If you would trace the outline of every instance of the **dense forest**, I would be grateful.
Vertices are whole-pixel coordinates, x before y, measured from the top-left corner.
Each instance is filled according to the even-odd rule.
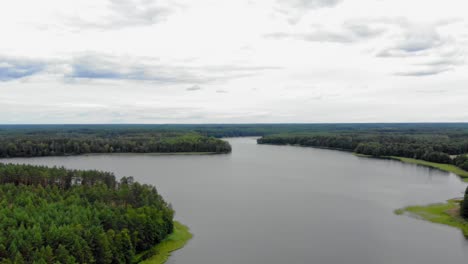
[[[335,134],[336,133],[303,135],[289,134],[265,136],[257,140],[259,144],[275,144],[286,145],[284,144],[338,149],[352,151],[361,154],[379,157],[386,156],[396,156],[412,158],[433,162],[449,164],[453,164],[465,170],[468,170],[468,157],[462,154],[468,153],[468,133],[425,134],[387,133],[380,132],[380,133],[366,131],[359,133],[354,132]],[[458,155],[452,160],[453,155]]]
[[[83,171],[25,165],[0,164],[0,263],[132,263],[134,255],[146,251],[161,241],[173,231],[173,211],[153,186],[139,184],[130,177],[125,177],[117,182],[111,173],[95,171]]]
[[[461,204],[461,208],[460,213],[462,217],[468,220],[468,186],[465,192],[464,198]]]
[[[382,133],[426,134],[468,133],[468,123],[359,123],[315,124],[300,123],[270,124],[267,123],[263,124],[145,124],[83,125],[0,125],[0,135],[25,134],[59,134],[63,135],[82,134],[103,136],[114,135],[138,134],[175,132],[182,133],[197,133],[204,136],[221,138],[226,137],[251,136],[261,136],[277,134],[294,133],[308,134],[313,133],[347,133],[354,132],[359,133],[363,132]]]
[[[198,152],[227,153],[232,150],[228,142],[213,138],[237,136],[264,136],[258,142],[262,144],[295,144],[299,145],[342,149],[373,156],[397,156],[413,158],[442,163],[451,163],[468,170],[467,156],[461,156],[452,160],[450,156],[468,153],[468,123],[444,123],[440,124],[426,123],[413,124],[409,123],[395,124],[375,123],[377,124],[244,124],[166,125],[0,125],[0,157],[23,157],[69,155],[91,153],[111,153],[132,152],[137,153],[160,152]]]
[[[61,130],[31,131],[26,132],[22,131],[9,130],[0,134],[0,157],[26,157],[49,156],[76,155],[90,153],[147,153],[156,152],[160,153],[193,152],[228,153],[232,150],[228,142],[216,138],[203,136],[195,132],[139,131],[125,130],[121,131],[103,130],[93,130],[89,131],[75,130],[65,131]]]

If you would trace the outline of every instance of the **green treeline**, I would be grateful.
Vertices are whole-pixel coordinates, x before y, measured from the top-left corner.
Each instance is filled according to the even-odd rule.
[[[449,134],[441,135],[419,134],[396,134],[374,133],[357,133],[335,134],[308,135],[278,135],[266,136],[258,139],[258,144],[285,144],[339,149],[351,151],[361,154],[375,156],[395,156],[419,159],[432,162],[449,164],[453,164],[465,170],[468,170],[468,156],[459,154],[468,153],[468,134]],[[453,160],[449,155],[460,155]]]
[[[125,177],[117,182],[113,174],[99,171],[83,171],[25,165],[0,164],[0,263],[132,263],[135,255],[149,249],[163,240],[173,231],[173,211],[153,186],[139,184],[130,177]]]
[[[466,189],[463,201],[461,202],[460,215],[464,218],[468,220],[468,186],[467,189]]]
[[[121,133],[101,131],[74,131],[67,133],[60,133],[56,131],[49,132],[25,133],[16,133],[0,134],[0,157],[25,157],[52,156],[73,155],[91,153],[150,153],[154,152],[165,153],[188,152],[196,152],[227,153],[231,151],[231,147],[228,142],[216,138],[208,137],[195,133],[157,132],[141,132],[125,131],[125,133]]]
[[[100,136],[135,134],[160,133],[198,133],[205,136],[224,137],[249,136],[261,136],[277,134],[305,133],[337,133],[348,132],[359,133],[363,132],[384,133],[423,134],[435,134],[458,133],[463,132],[468,134],[468,123],[369,123],[315,124],[300,123],[270,124],[266,123],[264,124],[119,124],[81,125],[77,124],[59,125],[0,125],[0,136],[11,134],[42,134],[42,135],[54,133],[63,135],[82,134],[92,134]]]

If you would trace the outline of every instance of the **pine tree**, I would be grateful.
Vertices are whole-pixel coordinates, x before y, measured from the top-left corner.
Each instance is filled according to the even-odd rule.
[[[14,261],[13,263],[16,264],[24,264],[26,263],[21,253],[19,252],[17,252],[15,256]]]

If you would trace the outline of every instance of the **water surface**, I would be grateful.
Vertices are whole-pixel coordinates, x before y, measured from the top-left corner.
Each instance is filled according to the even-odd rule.
[[[229,140],[233,147],[233,153],[226,155],[162,155],[140,154],[94,155],[69,157],[17,158],[2,161],[9,162],[63,166],[76,169],[96,169],[114,172],[118,176],[134,176],[138,181],[156,185],[159,191],[176,209],[176,218],[190,227],[195,236],[185,248],[174,253],[168,263],[175,264],[321,264],[466,264],[468,260],[468,244],[459,230],[446,226],[434,224],[404,216],[393,215],[393,210],[409,205],[440,202],[450,198],[462,196],[465,186],[454,174],[395,161],[360,158],[346,152],[301,147],[257,145],[254,138],[234,138]]]

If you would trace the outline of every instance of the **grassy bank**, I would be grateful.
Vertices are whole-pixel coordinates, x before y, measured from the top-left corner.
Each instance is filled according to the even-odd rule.
[[[468,181],[468,172],[456,166],[450,164],[446,164],[430,162],[422,160],[400,157],[392,156],[391,159],[398,160],[407,163],[415,164],[430,167],[449,172],[456,174],[461,177],[464,181]]]
[[[449,164],[445,164],[432,162],[416,159],[402,157],[394,156],[375,157],[367,155],[360,154],[358,153],[353,153],[357,156],[360,157],[379,158],[386,159],[390,159],[400,161],[406,163],[414,164],[433,168],[448,172],[451,172],[459,176],[464,180],[462,181],[468,182],[468,171],[466,171],[456,166]]]
[[[162,264],[166,262],[170,256],[172,252],[177,250],[183,247],[193,236],[190,232],[188,227],[178,222],[174,222],[174,232],[162,242],[149,251],[144,253],[137,256],[135,262],[145,264]],[[144,260],[140,260],[144,255],[148,255],[148,253],[152,253],[152,256]]]
[[[222,154],[226,154],[226,153],[208,152],[181,152],[167,153],[157,152],[155,153],[150,153],[148,154],[157,155],[211,155]]]
[[[401,209],[395,210],[395,213],[399,215],[408,213],[409,214],[430,222],[447,225],[460,229],[468,239],[468,221],[467,221],[460,217],[459,211],[460,207],[460,200],[456,200],[454,199],[441,204],[433,204],[425,206],[411,206]]]

